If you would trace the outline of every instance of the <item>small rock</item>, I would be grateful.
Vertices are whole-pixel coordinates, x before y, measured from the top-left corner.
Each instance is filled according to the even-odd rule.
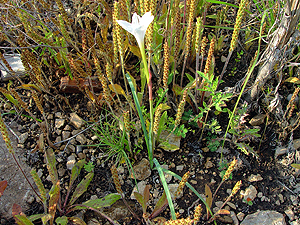
[[[67,124],[63,130],[65,131],[69,131],[70,132],[72,130],[70,126]]]
[[[255,175],[253,174],[252,173],[248,179],[249,182],[255,182],[263,180],[263,179],[260,174]]]
[[[65,174],[66,170],[62,167],[61,166],[58,170],[58,175],[61,177]]]
[[[255,116],[248,122],[253,126],[258,126],[264,123],[264,119],[266,118],[266,114],[260,114]]]
[[[65,119],[56,119],[55,122],[55,128],[58,129],[62,128],[65,124]]]
[[[37,172],[38,175],[41,179],[41,177],[43,174],[43,170],[41,169],[40,168]]]
[[[56,112],[55,115],[56,118],[63,119],[63,116],[61,112]]]
[[[209,152],[209,148],[208,147],[204,147],[203,149],[202,147],[203,152]]]
[[[94,200],[98,199],[97,195],[92,195],[90,198],[90,200]]]
[[[53,114],[49,114],[47,117],[48,120],[53,120],[54,119],[54,115]]]
[[[280,201],[278,200],[276,200],[275,204],[279,206],[280,205]]]
[[[98,139],[98,137],[99,136],[95,135],[90,138],[94,141]]]
[[[86,158],[86,154],[85,154],[81,152],[79,154],[78,152],[78,157],[81,161],[81,159],[85,159]]]
[[[182,214],[184,213],[184,209],[179,209],[179,213]]]
[[[62,134],[62,139],[65,140],[69,138],[71,134],[71,132],[69,131],[63,131]]]
[[[87,139],[84,134],[80,134],[76,136],[76,140],[82,145],[86,144],[87,140]]]
[[[287,153],[288,151],[287,147],[280,147],[278,146],[275,150],[275,156],[274,154],[275,159],[279,156]]]
[[[294,139],[293,142],[294,147],[296,150],[300,148],[300,139]]]
[[[67,164],[65,165],[67,165],[67,169],[72,170],[72,169],[74,166],[76,162],[75,157],[76,156],[72,155],[70,156],[69,156],[67,160]]]
[[[243,212],[239,212],[237,215],[237,218],[241,221],[244,219],[245,215]]]
[[[84,120],[81,118],[75,113],[71,113],[70,116],[70,124],[74,126],[76,129],[80,129],[84,124]]]
[[[294,210],[288,209],[286,211],[285,209],[285,214],[288,216],[290,221],[293,221],[295,219],[295,215],[293,211]]]
[[[290,200],[291,200],[293,205],[298,206],[298,201],[297,196],[293,195],[290,195]]]
[[[35,198],[33,196],[29,196],[31,197],[28,197],[27,202],[28,204],[32,204],[34,202]]]
[[[176,167],[177,172],[178,171],[182,171],[184,169],[184,165],[179,165],[177,166]]]
[[[167,173],[164,173],[165,178],[167,183],[169,183],[172,179],[173,176]],[[161,167],[168,170],[168,165],[161,165]]]
[[[263,197],[263,193],[261,192],[260,191],[257,195],[258,198],[262,198]]]
[[[19,142],[20,144],[24,144],[27,139],[28,139],[29,135],[27,132],[22,134],[19,136]]]
[[[284,198],[282,194],[278,194],[278,197],[281,203],[285,202],[284,201]]]
[[[176,167],[175,163],[172,162],[170,166],[170,168],[175,168]]]
[[[298,220],[290,222],[290,225],[300,225],[300,221]]]
[[[255,213],[247,215],[245,219],[242,221],[241,225],[259,225],[263,224],[268,225],[286,225],[283,215],[275,211],[265,210],[267,211],[259,211]]]
[[[168,184],[168,186],[172,199],[174,199],[175,194],[179,185],[180,184],[177,183],[173,184]],[[177,197],[177,199],[182,197],[183,195],[183,190]]]
[[[232,202],[227,202],[227,206],[228,204],[231,208],[236,210],[236,208],[235,204],[231,203]]]
[[[216,203],[215,201],[215,204],[218,208],[222,208],[220,207],[224,204],[223,203],[222,201],[217,201]]]
[[[256,188],[252,185],[250,185],[244,192],[242,189],[241,194],[246,202],[247,202],[250,198],[252,202],[256,197],[257,196],[257,192]]]
[[[230,211],[230,215],[232,219],[234,224],[236,225],[240,224],[239,223],[238,219],[234,211]]]
[[[210,160],[212,158],[208,157],[206,162],[204,166],[205,166],[206,169],[212,168],[214,165]]]
[[[194,185],[198,184],[197,183],[197,181],[195,180],[190,180],[189,182]]]
[[[146,182],[144,181],[142,181],[138,183],[137,184],[137,187],[136,187],[136,185],[135,185],[130,197],[130,199],[134,200],[136,199],[134,195],[134,191],[135,192],[139,192],[141,194],[143,194],[144,190],[146,186]],[[138,191],[137,190],[137,188],[138,186]]]
[[[138,164],[133,167],[134,172],[135,174],[135,178],[139,180],[144,180],[150,176],[151,175],[150,164],[148,160],[144,158],[138,163]],[[133,178],[133,174],[132,177],[130,178]]]

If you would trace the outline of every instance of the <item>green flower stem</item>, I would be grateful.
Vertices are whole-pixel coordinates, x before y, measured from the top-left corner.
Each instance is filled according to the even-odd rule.
[[[148,87],[149,95],[150,113],[150,120],[149,139],[149,159],[151,167],[152,169],[153,163],[153,149],[154,145],[153,140],[154,142],[153,133],[153,104],[152,85],[152,77],[150,72],[148,69],[148,65],[144,46],[144,42],[140,43],[139,42],[139,46],[142,57],[142,60],[144,65],[144,69],[146,74],[146,78]]]

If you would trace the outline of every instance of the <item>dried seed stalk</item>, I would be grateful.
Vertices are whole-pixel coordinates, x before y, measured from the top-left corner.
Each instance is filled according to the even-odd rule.
[[[188,89],[185,89],[183,95],[183,97],[180,103],[179,104],[177,114],[176,113],[175,125],[174,129],[179,125],[182,117],[183,111],[184,113],[184,108],[186,100],[187,94]]]
[[[114,183],[116,187],[117,192],[122,196],[123,196],[123,191],[122,191],[120,182],[118,174],[117,169],[114,164],[113,166],[112,164],[111,171],[112,175],[114,182]]]
[[[215,41],[215,37],[213,37],[213,39],[211,41],[209,50],[206,63],[205,65],[204,74],[207,75],[209,71],[211,65],[214,49]]]
[[[164,48],[164,59],[163,76],[163,85],[165,91],[168,87],[169,70],[170,58],[170,51],[168,41],[169,40],[165,39]]]
[[[230,164],[227,170],[226,170],[225,174],[222,179],[222,183],[223,182],[228,179],[230,175],[234,169],[237,163],[237,159],[234,159]]]
[[[182,178],[177,189],[175,194],[175,198],[176,198],[183,192],[183,188],[185,185],[190,176],[190,172],[189,171],[185,173]]]

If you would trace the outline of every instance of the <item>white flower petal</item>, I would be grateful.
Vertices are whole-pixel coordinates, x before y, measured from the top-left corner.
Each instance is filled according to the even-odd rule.
[[[133,34],[134,30],[134,29],[131,23],[128,22],[123,20],[117,20],[117,23],[124,29],[132,34]]]
[[[118,24],[122,27],[127,31],[134,35],[140,47],[144,45],[144,39],[146,31],[151,22],[154,20],[154,16],[151,15],[151,12],[147,12],[141,17],[135,13],[133,14],[132,19],[132,23],[129,23],[125,21],[121,20],[117,20]]]

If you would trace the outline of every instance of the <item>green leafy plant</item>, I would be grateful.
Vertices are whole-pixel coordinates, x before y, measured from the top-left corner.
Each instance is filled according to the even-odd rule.
[[[73,186],[77,179],[80,173],[82,168],[86,163],[84,159],[77,162],[72,169],[70,180],[66,195],[64,201],[62,201],[60,191],[61,193],[61,187],[57,172],[55,156],[52,149],[48,148],[45,153],[47,166],[52,183],[52,187],[48,194],[50,199],[47,199],[47,192],[42,182],[35,169],[32,169],[31,174],[39,190],[45,212],[41,214],[32,215],[27,218],[25,214],[19,215],[15,215],[16,222],[21,222],[18,224],[30,224],[34,221],[41,219],[43,223],[52,225],[54,221],[58,224],[65,225],[70,222],[79,221],[82,225],[85,222],[80,219],[72,216],[67,216],[72,212],[79,210],[86,209],[92,210],[104,217],[114,224],[112,220],[100,211],[101,208],[110,206],[121,197],[119,194],[110,194],[100,199],[89,200],[78,204],[76,202],[81,195],[86,192],[89,185],[95,173],[89,172],[78,184],[73,191]]]
[[[84,169],[88,172],[92,172],[93,171],[95,166],[94,166],[93,162],[89,161],[88,163],[84,164]]]

